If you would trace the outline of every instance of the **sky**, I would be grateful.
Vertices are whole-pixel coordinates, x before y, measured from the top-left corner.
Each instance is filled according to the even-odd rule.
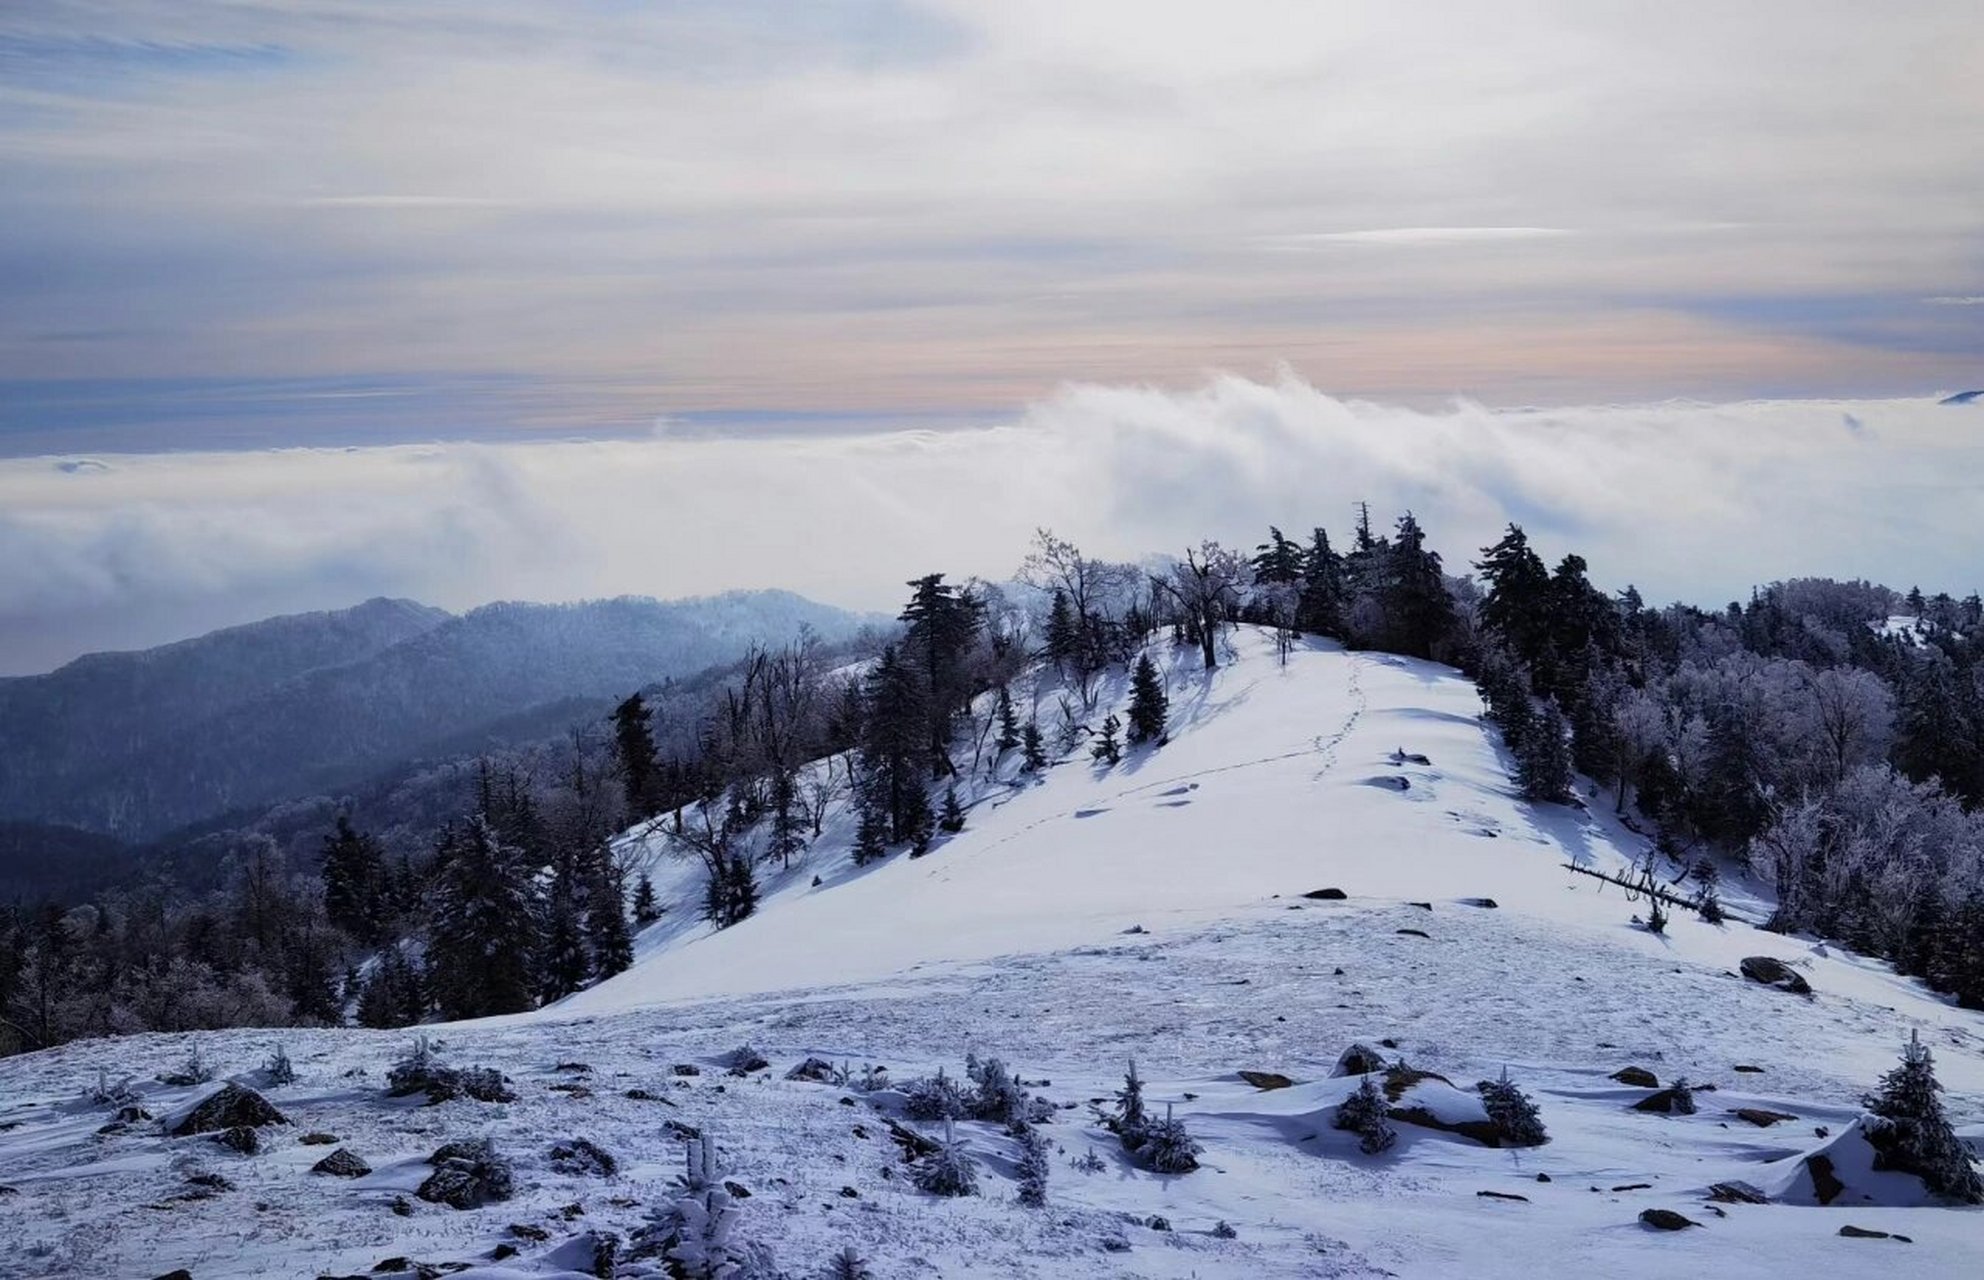
[[[1090,0],[572,0],[554,5],[507,0],[14,0],[0,7],[0,488],[0,672],[38,669],[88,648],[153,642],[279,607],[322,607],[402,585],[438,602],[768,584],[771,569],[723,550],[655,552],[646,570],[410,572],[394,538],[455,564],[494,566],[513,512],[530,509],[544,540],[590,546],[602,517],[546,476],[624,465],[674,497],[676,475],[732,464],[703,483],[778,527],[787,519],[749,479],[821,450],[904,528],[913,512],[849,459],[926,454],[954,463],[1046,429],[1128,435],[1119,413],[1201,413],[1243,455],[1260,423],[1221,417],[1239,387],[1284,404],[1332,404],[1353,423],[1534,424],[1533,406],[1606,434],[1624,412],[1671,425],[1677,452],[1784,399],[1815,436],[1763,433],[1786,458],[1838,457],[1839,404],[1889,404],[1916,448],[1968,446],[1979,415],[1916,418],[1918,398],[1984,385],[1984,10],[1972,0],[1750,0],[1151,4]],[[306,475],[378,518],[287,528],[285,496]],[[1830,486],[1908,471],[1925,453],[1813,479],[1806,505],[1824,511]],[[497,511],[462,509],[471,473],[516,500]],[[1081,521],[1046,499],[999,527]],[[623,535],[657,541],[684,528],[652,510]],[[1374,487],[1397,470],[1377,439],[1363,449]],[[777,583],[820,594],[856,586],[793,572]],[[1608,489],[1610,463],[1578,442],[1594,492]],[[1727,585],[1701,565],[1675,587],[1719,594]],[[406,490],[407,476],[444,472],[457,488]],[[1313,515],[1350,501],[1327,474]],[[959,560],[1016,559],[987,537]],[[1909,494],[1895,492],[1895,528],[1916,528]],[[1103,427],[1071,408],[1108,403]]]

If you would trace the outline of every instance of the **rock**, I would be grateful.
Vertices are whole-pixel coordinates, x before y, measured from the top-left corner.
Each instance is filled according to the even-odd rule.
[[[1546,1173],[1539,1172],[1535,1176],[1535,1180],[1539,1183],[1550,1183],[1553,1179]]]
[[[312,1166],[312,1172],[336,1177],[351,1178],[363,1177],[373,1172],[368,1164],[345,1148],[340,1147]]]
[[[1339,1057],[1331,1073],[1333,1079],[1385,1070],[1389,1064],[1380,1051],[1361,1043],[1353,1043]]]
[[[1795,1115],[1758,1108],[1745,1107],[1730,1110],[1730,1114],[1759,1127],[1768,1127],[1777,1123],[1798,1119]]]
[[[1173,1229],[1169,1219],[1161,1215],[1152,1215],[1145,1221],[1145,1225],[1151,1230],[1159,1232],[1171,1232]]]
[[[1130,1252],[1131,1247],[1129,1241],[1121,1236],[1107,1236],[1100,1241],[1100,1246],[1105,1252],[1120,1253]]]
[[[1500,1147],[1501,1132],[1488,1115],[1479,1097],[1475,1092],[1458,1090],[1446,1077],[1399,1064],[1386,1070],[1382,1089],[1388,1104],[1388,1115],[1393,1121],[1464,1137],[1488,1147]]]
[[[424,1092],[429,1106],[465,1096],[478,1101],[497,1103],[516,1101],[516,1096],[507,1078],[495,1069],[476,1066],[460,1069],[444,1066],[429,1055],[398,1064],[388,1075],[388,1096],[399,1097]]]
[[[1246,1070],[1242,1070],[1237,1073],[1242,1080],[1260,1090],[1269,1091],[1292,1087],[1295,1082],[1290,1078],[1280,1073]]]
[[[1709,1199],[1722,1203],[1762,1204],[1768,1203],[1768,1198],[1762,1190],[1747,1182],[1733,1180],[1712,1184],[1708,1189]]]
[[[156,1280],[193,1280],[191,1273],[185,1269],[181,1268],[168,1272],[156,1277]]]
[[[1423,902],[1417,901],[1406,903],[1407,905],[1430,912],[1434,909],[1430,901]]]
[[[1740,961],[1740,971],[1745,978],[1795,994],[1808,996],[1812,994],[1812,990],[1805,978],[1783,962],[1773,957],[1763,956],[1751,956]]]
[[[549,1231],[534,1225],[518,1223],[513,1223],[506,1228],[507,1232],[514,1237],[534,1242],[542,1242],[548,1239]]]
[[[217,1144],[242,1155],[257,1155],[260,1150],[258,1131],[251,1126],[239,1125],[221,1131],[213,1136],[213,1141]]]
[[[1837,1233],[1840,1237],[1868,1239],[1886,1239],[1891,1238],[1889,1232],[1879,1230],[1862,1228],[1848,1224],[1840,1227]]]
[[[1310,891],[1302,895],[1305,899],[1332,901],[1347,900],[1347,894],[1339,888],[1331,887]]]
[[[724,1060],[731,1076],[744,1077],[767,1069],[770,1064],[763,1056],[751,1046],[745,1045],[731,1052]]]
[[[834,1069],[831,1063],[817,1057],[808,1057],[785,1074],[785,1079],[789,1080],[815,1082],[830,1082],[834,1076]]]
[[[567,1061],[556,1064],[553,1069],[557,1071],[584,1074],[591,1074],[594,1070],[589,1064],[578,1061]]]
[[[1627,1066],[1611,1074],[1609,1078],[1617,1082],[1634,1087],[1654,1089],[1659,1087],[1659,1082],[1654,1073],[1637,1066]]]
[[[1423,766],[1429,766],[1431,762],[1426,755],[1418,753],[1409,753],[1397,748],[1391,755],[1391,760],[1395,765],[1412,764]]]
[[[1495,899],[1486,897],[1462,898],[1460,904],[1485,909],[1498,909],[1499,905]]]
[[[476,1142],[447,1143],[429,1158],[436,1170],[414,1192],[420,1199],[464,1210],[509,1198],[513,1189],[514,1175],[509,1161],[495,1152],[491,1143],[486,1139]]]
[[[1675,1211],[1657,1208],[1648,1208],[1639,1213],[1639,1221],[1649,1227],[1664,1231],[1676,1231],[1701,1225]]]
[[[1528,1197],[1519,1194],[1488,1190],[1479,1190],[1475,1193],[1477,1197],[1518,1202],[1529,1203]]]
[[[1424,931],[1414,928],[1400,928],[1395,930],[1395,934],[1413,936],[1421,938],[1430,938],[1430,935]]]
[[[1814,1197],[1820,1205],[1829,1205],[1845,1190],[1845,1186],[1835,1173],[1832,1160],[1826,1154],[1814,1154],[1805,1158],[1803,1163],[1813,1185]]]
[[[624,1096],[630,1100],[646,1102],[656,1102],[671,1106],[676,1105],[668,1099],[643,1088],[636,1087],[627,1091]]]
[[[673,1065],[671,1069],[673,1075],[680,1077],[694,1077],[702,1075],[699,1066],[684,1063]]]
[[[333,1145],[340,1140],[333,1134],[322,1132],[313,1132],[302,1135],[298,1140],[301,1145]]]
[[[1758,1066],[1747,1064],[1737,1064],[1732,1068],[1734,1072],[1745,1074],[1760,1074],[1764,1072],[1764,1068]]]
[[[227,1083],[205,1097],[174,1120],[168,1121],[168,1133],[173,1136],[186,1136],[244,1127],[250,1129],[266,1125],[289,1123],[282,1113],[254,1090],[234,1083]]]
[[[584,1138],[573,1138],[552,1146],[549,1153],[552,1166],[559,1172],[575,1176],[611,1177],[617,1172],[618,1160],[608,1152]]]
[[[588,1099],[593,1096],[592,1090],[586,1085],[568,1082],[549,1085],[549,1090],[563,1093],[576,1100]]]
[[[1696,1106],[1689,1090],[1678,1085],[1654,1093],[1634,1104],[1631,1109],[1636,1111],[1661,1114],[1695,1114]]]
[[[395,1196],[390,1205],[391,1212],[397,1216],[406,1217],[411,1217],[414,1212],[412,1204],[403,1196]]]

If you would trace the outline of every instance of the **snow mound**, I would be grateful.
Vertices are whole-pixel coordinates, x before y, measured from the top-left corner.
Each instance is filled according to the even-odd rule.
[[[1867,1132],[1868,1116],[1853,1121],[1812,1150],[1768,1164],[1755,1181],[1773,1201],[1792,1204],[1840,1207],[1924,1207],[1941,1203],[1914,1174],[1875,1169],[1877,1151]]]

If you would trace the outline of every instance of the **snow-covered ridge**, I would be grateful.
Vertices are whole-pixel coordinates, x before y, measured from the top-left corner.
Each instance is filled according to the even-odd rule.
[[[183,1266],[196,1276],[362,1274],[386,1258],[478,1264],[471,1276],[572,1275],[586,1231],[630,1236],[681,1167],[680,1125],[715,1134],[725,1174],[747,1190],[738,1225],[798,1278],[852,1244],[882,1277],[1771,1275],[1906,1265],[1923,1275],[1962,1275],[1975,1261],[1980,1212],[1924,1205],[1861,1168],[1850,1136],[1861,1104],[1912,1029],[1935,1051],[1949,1110],[1973,1138],[1984,1134],[1984,1024],[1874,962],[1749,927],[1768,905],[1726,879],[1727,926],[1677,913],[1661,937],[1632,924],[1646,904],[1563,864],[1623,870],[1646,846],[1596,798],[1589,813],[1518,800],[1472,685],[1445,667],[1313,643],[1279,666],[1268,638],[1241,630],[1230,662],[1208,676],[1189,653],[1168,668],[1172,741],[1103,769],[1078,748],[1034,783],[1001,772],[968,788],[969,825],[922,857],[851,867],[847,816],[767,891],[758,915],[721,933],[693,919],[698,871],[640,833],[671,912],[643,936],[634,969],[545,1011],[437,1029],[448,1063],[489,1065],[510,1076],[514,1102],[388,1100],[383,1076],[410,1036],[350,1030],[281,1033],[300,1078],[266,1093],[295,1123],[267,1129],[257,1157],[143,1126],[99,1136],[108,1112],[77,1100],[101,1067],[136,1075],[146,1110],[166,1116],[203,1092],[151,1081],[186,1057],[189,1037],[146,1036],[0,1061],[0,1275],[147,1276]],[[1001,1125],[969,1120],[956,1129],[980,1165],[981,1196],[941,1201],[916,1190],[886,1129],[900,1096],[783,1077],[804,1060],[887,1065],[896,1081],[961,1065],[970,1051],[1002,1058],[1056,1108],[1047,1211],[1016,1204],[1017,1145]],[[1425,1092],[1449,1120],[1504,1068],[1538,1102],[1551,1142],[1513,1150],[1402,1123],[1393,1149],[1366,1157],[1331,1118],[1357,1082],[1331,1073],[1354,1040],[1453,1082]],[[1199,1171],[1166,1177],[1135,1165],[1089,1115],[1135,1057],[1154,1108],[1171,1108],[1203,1147]],[[517,1162],[511,1200],[462,1212],[413,1197],[441,1143],[488,1136]],[[1694,1115],[1635,1111],[1653,1091],[1610,1078],[1627,1065],[1702,1085]],[[204,1055],[228,1072],[254,1068],[278,1034],[242,1031],[201,1037]],[[1816,989],[1805,999],[1737,976],[1744,956],[1781,957]],[[350,1180],[308,1172],[329,1149],[300,1144],[304,1131],[331,1132],[373,1170]],[[1831,1151],[1850,1189],[1826,1208],[1811,1206],[1804,1155]],[[575,1171],[551,1152],[580,1136],[618,1156],[612,1176]],[[1716,1204],[1709,1187],[1748,1182],[1784,1203]],[[1667,1234],[1640,1223],[1643,1209],[1670,1210],[1702,1225]],[[725,1055],[748,1042],[768,1069],[730,1077]],[[182,1199],[201,1173],[221,1173],[232,1189]],[[1839,1237],[1846,1225],[1907,1235],[1912,1243]],[[1285,1074],[1289,1087],[1261,1091],[1241,1071]],[[1790,1116],[1763,1127],[1734,1112]]]

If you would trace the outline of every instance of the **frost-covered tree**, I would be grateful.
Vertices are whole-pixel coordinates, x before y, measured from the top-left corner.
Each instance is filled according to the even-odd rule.
[[[852,1245],[847,1245],[832,1257],[820,1274],[821,1280],[875,1280],[875,1274],[866,1260]]]
[[[1202,1148],[1189,1134],[1183,1122],[1174,1116],[1171,1106],[1167,1103],[1165,1118],[1148,1123],[1143,1129],[1143,1139],[1136,1153],[1139,1159],[1154,1172],[1179,1175],[1199,1168],[1198,1156]]]
[[[1168,700],[1160,677],[1147,652],[1140,655],[1133,675],[1129,710],[1127,739],[1130,744],[1162,743],[1165,737]]]
[[[1933,1193],[1966,1203],[1984,1203],[1984,1184],[1975,1167],[1975,1159],[1952,1129],[1938,1096],[1942,1088],[1934,1074],[1932,1052],[1920,1043],[1919,1034],[1912,1031],[1899,1065],[1884,1076],[1879,1090],[1864,1101],[1877,1121],[1868,1134],[1877,1151],[1876,1167],[1916,1174]]]
[[[626,917],[624,873],[605,844],[600,842],[591,849],[586,860],[586,927],[593,971],[602,979],[624,972],[633,962],[632,940]]]
[[[766,1254],[763,1246],[745,1239],[741,1230],[741,1208],[722,1183],[713,1136],[706,1132],[686,1144],[686,1172],[676,1181],[673,1201],[652,1214],[649,1222],[635,1237],[637,1252],[660,1252],[671,1262],[673,1273],[685,1280],[738,1280],[762,1272]]]
[[[1176,564],[1167,578],[1159,580],[1169,598],[1173,601],[1199,645],[1205,670],[1217,668],[1217,641],[1221,628],[1237,616],[1243,595],[1252,578],[1247,560],[1236,552],[1208,540],[1196,548],[1188,548],[1184,560]]]
[[[443,837],[449,847],[433,892],[428,955],[429,982],[436,1000],[445,1016],[458,1019],[524,1011],[534,1005],[540,918],[530,873],[516,853],[498,840],[487,822],[478,816]]]
[[[662,914],[651,878],[647,873],[643,872],[638,878],[633,905],[634,919],[638,926],[645,927],[657,921]]]
[[[1572,766],[1567,721],[1554,701],[1546,699],[1536,707],[1521,735],[1511,745],[1516,758],[1516,779],[1525,797],[1548,803],[1566,803],[1572,798]]]
[[[642,694],[637,692],[616,706],[613,713],[614,739],[623,789],[629,813],[636,818],[648,818],[661,807],[655,740],[648,707]]]
[[[375,945],[382,937],[389,917],[387,873],[383,853],[376,839],[353,828],[348,814],[338,815],[335,832],[324,840],[321,871],[325,913],[331,924],[343,930],[362,945]]]
[[[966,824],[966,815],[957,793],[955,785],[947,787],[937,822],[940,829],[945,832],[954,834],[963,830]]]
[[[421,972],[397,945],[383,951],[360,986],[357,1007],[357,1019],[360,1025],[378,1029],[389,1029],[413,1025],[425,1018],[429,1003],[425,982]]]
[[[1029,719],[1023,730],[1022,744],[1023,754],[1023,771],[1030,773],[1036,773],[1046,768],[1049,762],[1043,737],[1037,719]]]
[[[554,866],[543,915],[543,943],[540,949],[540,995],[547,1002],[557,1000],[582,988],[592,976],[592,959],[587,947],[581,917],[580,893],[575,860],[565,857]]]
[[[1382,1092],[1371,1076],[1367,1075],[1362,1080],[1357,1090],[1338,1107],[1333,1123],[1335,1128],[1355,1133],[1359,1136],[1359,1149],[1368,1155],[1378,1154],[1392,1146],[1397,1137],[1390,1122],[1387,1104]]]
[[[1144,1096],[1144,1086],[1133,1058],[1128,1064],[1123,1087],[1115,1095],[1114,1112],[1103,1116],[1104,1125],[1118,1135],[1126,1149],[1134,1153],[1141,1146],[1150,1121]]]
[[[995,751],[1002,756],[1022,745],[1021,729],[1009,687],[1002,683],[998,690],[995,708],[997,735],[995,742]]]
[[[964,1118],[971,1114],[971,1101],[963,1087],[941,1067],[935,1075],[911,1081],[904,1088],[906,1113],[911,1119],[926,1123]]]
[[[1513,1147],[1528,1147],[1540,1145],[1547,1141],[1547,1132],[1533,1100],[1510,1080],[1505,1067],[1498,1080],[1477,1082],[1476,1089],[1482,1099],[1483,1105],[1504,1146]]]
[[[1021,1126],[1018,1139],[1022,1154],[1017,1166],[1018,1184],[1017,1198],[1020,1204],[1029,1208],[1045,1208],[1051,1165],[1049,1140],[1032,1123]]]

